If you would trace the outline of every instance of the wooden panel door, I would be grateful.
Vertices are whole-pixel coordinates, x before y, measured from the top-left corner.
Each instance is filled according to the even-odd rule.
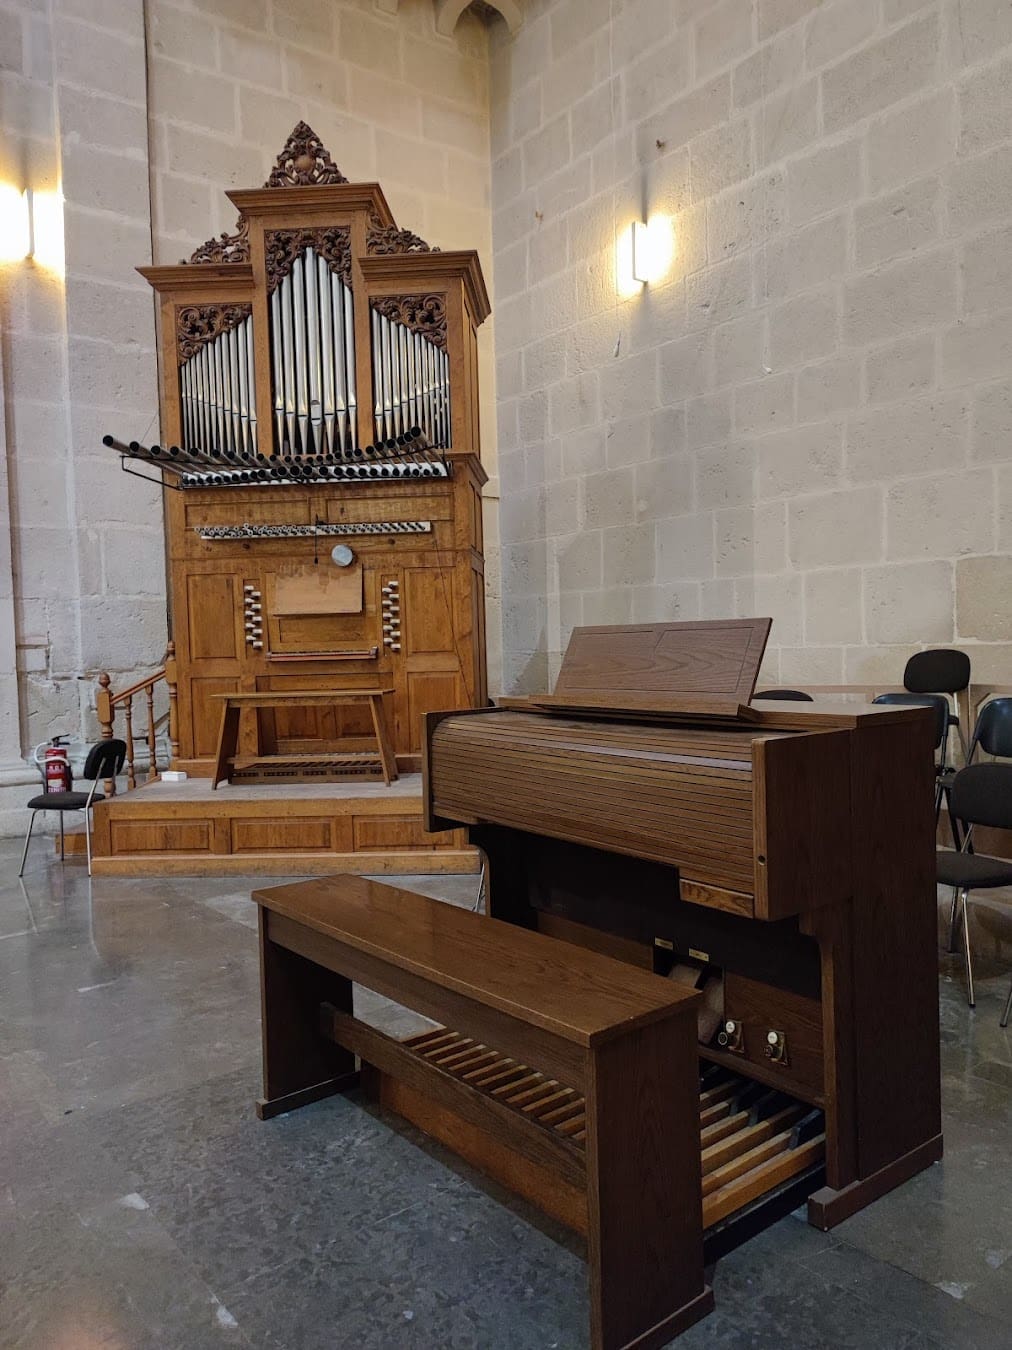
[[[422,713],[457,708],[469,703],[466,680],[462,676],[461,661],[469,658],[469,647],[459,653],[454,631],[456,592],[455,570],[451,567],[405,568],[401,585],[403,675],[406,698],[402,703],[406,723],[399,728],[398,744],[404,744],[408,753],[420,753],[422,738]]]
[[[180,758],[186,760],[210,757],[214,754],[220,719],[220,704],[214,695],[240,690],[246,653],[243,614],[242,580],[227,563],[184,568],[175,592],[175,628],[180,676],[178,699]]]

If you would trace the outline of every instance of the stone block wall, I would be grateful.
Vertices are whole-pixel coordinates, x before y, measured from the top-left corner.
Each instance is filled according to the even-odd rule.
[[[771,613],[775,621],[763,679],[787,683],[898,682],[907,656],[919,646],[957,644],[971,652],[976,679],[1012,683],[1012,94],[1012,8],[1003,0],[532,0],[518,36],[497,30],[492,53],[493,221],[496,267],[505,688],[545,687],[575,624]],[[616,254],[633,219],[659,216],[673,221],[676,256],[664,279],[626,295],[616,286]]]
[[[34,260],[9,262],[0,269],[0,327],[6,456],[10,584],[0,597],[6,639],[2,645],[3,746],[0,750],[0,832],[20,827],[27,782],[23,754],[52,735],[93,736],[93,675],[106,664],[127,681],[138,668],[156,664],[165,646],[164,570],[159,493],[124,477],[99,440],[110,429],[127,438],[156,433],[156,374],[151,305],[133,265],[150,260],[143,6],[133,0],[56,0],[49,5],[13,0],[3,8],[0,55],[0,182],[36,193],[36,252]]]

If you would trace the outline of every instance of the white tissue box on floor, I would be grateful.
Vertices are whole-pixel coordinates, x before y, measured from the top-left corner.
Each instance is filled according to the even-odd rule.
[[[160,776],[162,781],[170,783],[180,783],[187,780],[188,774],[184,771],[164,770]]]

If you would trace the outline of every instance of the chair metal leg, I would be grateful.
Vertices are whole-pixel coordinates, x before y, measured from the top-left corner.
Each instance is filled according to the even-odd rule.
[[[963,888],[960,893],[960,908],[963,931],[963,941],[966,971],[967,997],[970,1008],[975,1007],[972,965],[967,905],[968,888]]]
[[[1012,985],[1010,985],[1009,993],[1000,1024],[1003,1028],[1008,1026],[1010,1014],[1012,1014]]]
[[[25,840],[21,863],[18,875],[23,876],[31,836],[35,819],[37,814],[37,810],[33,810]]]
[[[948,946],[948,953],[954,953],[955,949],[958,915],[958,907],[959,887],[953,887],[950,911]]]
[[[947,811],[954,848],[958,852],[962,850],[962,844],[959,829],[951,808],[951,791],[940,783],[936,791],[935,814],[936,831],[943,801]]]
[[[92,874],[92,860],[91,841],[92,819],[92,811],[89,807],[85,812],[86,834],[87,868],[87,872],[90,878]]]
[[[969,758],[968,745],[963,730],[961,722],[957,717],[955,724],[963,756],[963,763],[965,767],[969,762]]]

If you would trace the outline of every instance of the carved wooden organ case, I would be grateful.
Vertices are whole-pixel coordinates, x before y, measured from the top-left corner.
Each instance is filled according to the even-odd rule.
[[[177,491],[166,492],[172,616],[178,668],[177,764],[195,773],[210,772],[220,713],[215,693],[271,689],[390,687],[386,710],[401,769],[417,768],[424,712],[486,702],[481,495],[485,476],[479,460],[477,331],[490,309],[476,252],[440,252],[396,225],[379,184],[349,184],[308,126],[298,124],[263,188],[228,192],[240,213],[235,233],[208,241],[181,265],[140,268],[159,296],[162,426],[167,448],[117,445],[127,459],[147,459]],[[358,709],[264,713],[243,730],[240,750],[311,755],[349,747],[369,730]]]

